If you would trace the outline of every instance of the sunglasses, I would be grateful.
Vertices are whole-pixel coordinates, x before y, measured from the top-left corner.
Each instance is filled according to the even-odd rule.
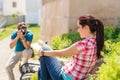
[[[18,30],[22,29],[26,29],[27,28],[25,23],[19,23],[18,26]]]
[[[25,26],[27,25],[24,23],[20,23],[19,22],[18,27]]]
[[[18,30],[22,29],[26,29],[26,27],[18,27]]]

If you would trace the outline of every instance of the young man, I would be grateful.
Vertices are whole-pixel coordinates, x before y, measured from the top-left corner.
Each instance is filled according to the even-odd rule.
[[[12,48],[10,49],[14,48],[14,51],[10,58],[9,58],[7,63],[6,66],[6,70],[9,77],[9,80],[15,80],[13,72],[13,69],[16,64],[21,58],[21,57],[25,57],[24,58],[23,62],[26,63],[30,57],[31,57],[33,52],[30,46],[33,39],[33,35],[31,31],[27,30],[27,26],[28,28],[27,24],[26,24],[23,22],[19,23],[18,24],[17,31],[13,32],[11,36],[10,48]]]

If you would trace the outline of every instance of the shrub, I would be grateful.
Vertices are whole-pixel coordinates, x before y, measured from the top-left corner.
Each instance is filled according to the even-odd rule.
[[[112,38],[114,42],[120,41],[120,28],[118,27],[116,27],[113,31]]]
[[[62,38],[66,38],[71,40],[72,42],[72,44],[76,42],[77,41],[81,40],[80,36],[78,32],[68,32],[70,33],[62,34]]]
[[[54,38],[53,36],[50,46],[51,44],[52,49],[54,49],[58,50],[63,49],[71,45],[72,44],[71,40],[64,37],[63,39],[61,36],[55,36]]]
[[[113,31],[113,27],[105,27],[104,32],[104,36],[105,40],[112,39]]]
[[[107,40],[111,40],[112,42],[116,42],[120,41],[120,28],[118,27],[115,28],[111,27],[105,27],[104,31],[104,35],[105,41]]]
[[[111,40],[107,40],[106,42],[105,40],[104,49],[105,50],[103,50],[105,54],[113,54],[113,50],[114,51],[118,54],[120,54],[119,50],[120,52],[120,42],[112,42]]]
[[[98,75],[97,79],[94,80],[119,80],[120,78],[120,59],[119,61],[120,57],[120,42],[116,42],[116,44],[114,41],[114,44],[111,40],[107,40],[106,42],[105,40],[105,46],[106,52],[102,52],[102,53],[104,57],[104,62],[100,67],[98,72],[97,73],[97,77]],[[91,80],[93,80],[94,77],[92,77]]]
[[[120,78],[120,62],[119,58],[120,60],[120,55],[117,55],[115,51],[112,52],[113,54],[109,56],[105,56],[104,61],[105,63],[102,64],[98,73],[98,78],[95,80],[119,80]]]
[[[58,49],[56,50],[63,49],[69,47],[69,46],[77,41],[79,41],[81,39],[79,33],[77,32],[68,32],[70,33],[63,34],[59,36],[54,36],[51,41],[51,44],[50,44],[53,49]]]
[[[37,72],[33,74],[30,80],[38,80],[38,72]]]

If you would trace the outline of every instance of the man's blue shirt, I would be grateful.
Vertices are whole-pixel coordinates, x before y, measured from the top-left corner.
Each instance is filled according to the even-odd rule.
[[[25,48],[23,44],[19,38],[15,46],[14,51],[23,51]],[[27,30],[26,32],[25,39],[26,41],[31,42],[32,42],[33,38],[33,33],[31,31]],[[17,34],[17,32],[16,31],[12,33],[11,38],[12,40],[16,38]]]

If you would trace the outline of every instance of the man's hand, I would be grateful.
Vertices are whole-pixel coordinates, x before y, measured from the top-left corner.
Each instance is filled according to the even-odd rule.
[[[19,31],[18,29],[17,36],[18,37],[22,40],[24,39],[25,35],[23,35],[23,34],[20,29]]]
[[[20,30],[18,30],[17,33],[17,35],[15,39],[11,40],[10,45],[11,50],[16,44],[20,37]]]

